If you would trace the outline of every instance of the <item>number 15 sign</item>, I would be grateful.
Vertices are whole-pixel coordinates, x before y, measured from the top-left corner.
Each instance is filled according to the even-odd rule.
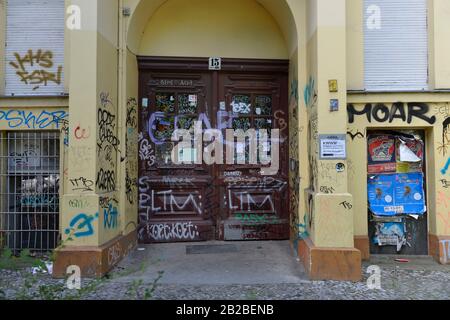
[[[210,57],[209,60],[209,70],[221,70],[221,58],[219,57]]]

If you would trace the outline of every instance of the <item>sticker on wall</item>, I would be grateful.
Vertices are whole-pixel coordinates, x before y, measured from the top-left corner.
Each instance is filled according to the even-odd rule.
[[[373,135],[368,141],[368,174],[376,173],[391,172],[396,172],[396,164],[395,141],[395,137],[390,135]]]
[[[425,200],[423,186],[423,173],[409,173],[407,174],[389,174],[368,176],[368,196],[370,209],[375,215],[384,216],[392,216],[400,214],[422,214],[426,211],[425,204]]]

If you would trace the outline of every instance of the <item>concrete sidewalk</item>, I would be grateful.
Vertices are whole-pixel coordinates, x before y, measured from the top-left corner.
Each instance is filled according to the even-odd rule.
[[[125,271],[141,266],[143,270],[118,279],[118,281],[129,281],[135,278],[153,279],[157,277],[159,271],[164,271],[164,275],[159,283],[164,284],[204,285],[265,284],[301,283],[307,280],[307,276],[302,265],[295,257],[288,241],[229,242],[212,241],[203,243],[187,243],[138,245],[140,249],[134,252],[127,258],[119,264],[117,269]]]

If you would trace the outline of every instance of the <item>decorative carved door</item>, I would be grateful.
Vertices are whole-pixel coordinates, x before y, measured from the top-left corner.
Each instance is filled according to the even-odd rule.
[[[286,61],[263,61],[228,59],[223,61],[222,71],[208,71],[208,59],[156,58],[143,57],[138,59],[140,67],[139,204],[139,239],[143,243],[214,240],[289,239],[288,185],[288,147],[287,73],[288,65]],[[258,162],[261,147],[267,156],[271,154],[272,147],[269,139],[266,143],[261,143],[260,134],[264,129],[271,135],[270,129],[280,129],[279,160],[273,175],[261,175],[262,167],[266,169],[270,165],[252,164],[236,164],[246,161],[256,149]],[[254,150],[249,140],[233,142],[235,164],[226,161],[231,149],[226,147],[231,143],[227,139],[227,129],[247,131],[254,130],[257,146]],[[211,153],[216,156],[221,151],[223,162],[218,161],[207,165],[202,153],[216,140],[207,140],[206,133],[209,129],[222,132],[222,147]],[[185,142],[186,134],[193,139],[180,149],[177,141]],[[172,134],[184,130],[185,135],[179,134],[176,141],[172,141]]]

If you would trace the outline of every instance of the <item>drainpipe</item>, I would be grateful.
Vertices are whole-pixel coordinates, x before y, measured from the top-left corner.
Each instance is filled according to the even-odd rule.
[[[126,198],[123,189],[125,185],[125,163],[121,161],[124,156],[125,158],[126,150],[126,127],[125,123],[126,117],[126,99],[124,70],[125,62],[124,51],[123,49],[125,41],[125,25],[123,13],[124,4],[124,0],[119,0],[118,25],[118,81],[117,85],[118,95],[118,134],[122,143],[119,149],[121,151],[117,155],[117,168],[119,200],[119,210],[123,213],[121,216],[123,229],[125,226],[125,210]],[[124,234],[124,228],[121,233]]]

